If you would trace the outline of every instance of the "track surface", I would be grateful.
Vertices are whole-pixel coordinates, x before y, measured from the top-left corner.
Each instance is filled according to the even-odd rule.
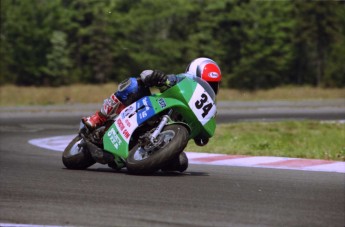
[[[27,141],[31,139],[54,136],[73,134],[78,126],[79,117],[75,116],[54,117],[41,118],[1,118],[0,143],[0,223],[15,223],[45,225],[88,226],[339,226],[343,227],[345,223],[345,194],[345,175],[341,173],[309,172],[302,171],[197,165],[191,165],[185,174],[167,174],[159,173],[148,176],[127,175],[126,171],[117,172],[101,165],[96,165],[86,171],[73,171],[65,169],[61,162],[61,153],[50,151],[30,145]]]

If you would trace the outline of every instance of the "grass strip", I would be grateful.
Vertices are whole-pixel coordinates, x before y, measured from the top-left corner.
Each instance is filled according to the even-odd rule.
[[[54,87],[23,87],[11,85],[6,85],[0,86],[0,106],[12,106],[35,105],[49,105],[69,103],[102,103],[104,99],[108,97],[117,90],[117,84],[113,83],[92,85],[90,84],[86,85],[78,84],[68,86]],[[345,99],[345,88],[327,88],[306,87],[281,87],[267,90],[249,91],[245,91],[222,88],[217,98],[218,101],[242,101],[271,100],[289,100],[312,99]],[[154,92],[158,90],[153,90]]]
[[[203,147],[196,146],[194,142],[190,141],[186,149],[188,151],[226,154],[237,155],[264,156],[274,156],[332,160],[345,161],[345,124],[337,122],[301,121],[285,121],[281,122],[249,122],[225,124],[221,124],[217,126],[216,132],[214,137],[210,139],[209,143]]]

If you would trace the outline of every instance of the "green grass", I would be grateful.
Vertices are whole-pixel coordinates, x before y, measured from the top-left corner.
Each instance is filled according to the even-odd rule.
[[[10,85],[6,85],[0,86],[0,106],[42,105],[49,105],[69,103],[102,103],[104,99],[117,90],[117,84],[113,83],[98,85],[84,85],[78,84],[69,86],[53,87],[21,87]],[[310,87],[304,86],[306,87],[282,87],[266,90],[260,90],[253,92],[222,88],[218,96],[217,100],[240,101],[267,100],[298,100],[302,98],[305,99],[338,99],[345,98],[345,88],[340,89],[329,89]]]
[[[110,84],[98,85],[84,85],[78,84],[69,86],[53,87],[36,87],[32,86],[28,87],[22,87],[11,85],[5,85],[0,87],[0,106],[12,106],[35,105],[51,105],[69,103],[103,103],[103,100],[108,97],[117,90],[117,84],[109,83]]]
[[[199,147],[195,145],[193,141],[190,141],[186,149],[186,151],[219,153],[237,155],[266,156],[276,156],[332,160],[345,161],[345,124],[320,122],[316,121],[285,121],[283,122],[254,122],[238,123],[218,125],[214,136],[205,147]]]

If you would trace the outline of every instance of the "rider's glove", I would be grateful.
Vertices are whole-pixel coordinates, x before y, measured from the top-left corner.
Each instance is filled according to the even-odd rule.
[[[158,86],[158,87],[167,85],[167,76],[162,71],[156,70],[144,70],[140,75],[141,79],[144,83],[145,85],[150,87],[153,86]]]
[[[207,138],[194,138],[194,141],[196,145],[200,146],[204,146],[208,143],[209,139]]]
[[[168,76],[167,74],[167,79],[165,85],[168,89],[169,88],[175,85],[178,81],[177,77],[175,77],[177,76],[173,74],[169,74]]]

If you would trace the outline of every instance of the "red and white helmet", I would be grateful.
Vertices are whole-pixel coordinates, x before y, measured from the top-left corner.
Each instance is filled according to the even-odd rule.
[[[186,70],[186,73],[197,76],[198,77],[208,82],[216,94],[218,93],[219,87],[220,82],[222,77],[220,68],[219,67],[216,62],[211,59],[203,57],[194,60],[190,63]]]

